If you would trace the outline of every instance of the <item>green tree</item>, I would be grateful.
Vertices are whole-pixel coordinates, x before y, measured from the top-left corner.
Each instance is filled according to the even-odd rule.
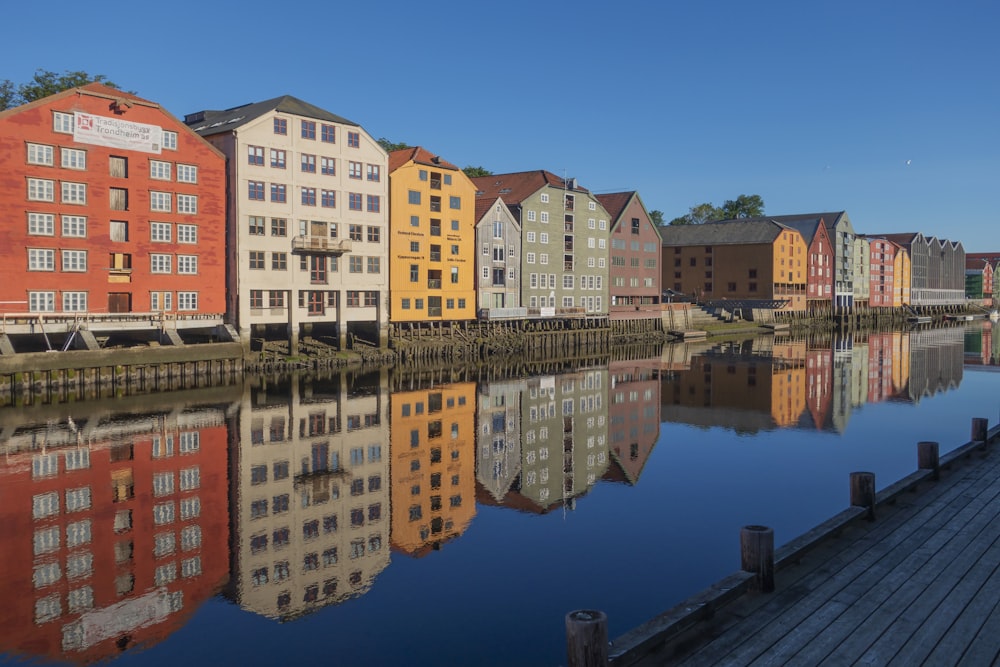
[[[493,175],[492,171],[488,170],[481,166],[472,166],[470,165],[463,168],[463,172],[470,178],[474,178],[479,177]]]
[[[384,137],[377,139],[377,143],[388,153],[394,151],[412,147],[404,142],[398,143],[394,143]]]
[[[32,102],[71,88],[79,87],[92,82],[98,82],[113,88],[120,88],[117,84],[108,80],[105,76],[100,74],[92,75],[82,71],[67,71],[62,74],[41,69],[37,69],[30,82],[16,84],[8,79],[0,81],[0,111]]]
[[[654,225],[660,226],[664,224],[664,213],[659,210],[653,210],[649,212],[650,218]]]
[[[760,217],[764,215],[764,203],[762,199],[759,195],[747,195],[741,194],[734,200],[727,200],[722,207],[723,219],[734,219],[756,217]]]
[[[688,213],[672,220],[669,225],[703,224],[707,222],[711,222],[724,219],[722,210],[714,206],[710,203],[706,202],[690,208]]]

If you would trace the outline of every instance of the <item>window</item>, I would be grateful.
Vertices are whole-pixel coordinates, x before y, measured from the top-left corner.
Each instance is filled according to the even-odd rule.
[[[51,249],[28,249],[28,271],[54,271],[54,263],[55,251]]]
[[[83,216],[62,215],[62,235],[65,237],[84,238],[87,234],[87,218]]]
[[[415,264],[410,264],[410,282],[419,282],[419,265]]]
[[[287,220],[283,218],[271,218],[271,236],[284,237],[287,235]]]
[[[286,184],[270,183],[270,201],[277,203],[286,203]]]
[[[301,138],[315,140],[316,136],[316,121],[301,120]]]
[[[248,146],[248,165],[263,166],[264,162],[264,148],[259,146]]]
[[[323,157],[320,159],[321,173],[324,175],[336,175],[336,162],[334,158]]]
[[[197,214],[198,205],[197,207],[198,197],[194,195],[177,194],[177,200],[178,204],[177,208],[177,212],[183,214]]]
[[[264,183],[259,181],[248,181],[248,199],[253,200],[264,201]]]
[[[380,274],[380,258],[376,256],[368,256],[367,259],[367,273],[372,274]]]
[[[355,256],[351,255],[349,259],[349,273],[363,273],[363,257]]]
[[[162,148],[170,150],[177,150],[177,145],[178,137],[177,132],[164,130],[162,133]]]
[[[254,236],[263,236],[265,233],[264,222],[264,218],[259,216],[249,216],[249,235]]]
[[[55,309],[55,293],[50,291],[28,291],[28,306],[30,312],[53,312]]]
[[[357,132],[352,132],[348,131],[348,146],[352,148],[360,148],[360,134]]]
[[[380,166],[378,165],[366,164],[366,178],[368,181],[379,182],[380,180]]]
[[[171,273],[172,268],[172,256],[168,254],[159,254],[155,253],[150,255],[151,265],[151,273],[156,273],[167,274]]]
[[[286,169],[286,151],[284,150],[271,148],[269,151],[270,157],[270,166],[273,168]]]
[[[269,307],[274,308],[283,309],[285,306],[285,295],[283,291],[273,290],[269,292]]]
[[[457,210],[461,209],[461,198],[457,196],[449,196],[449,202],[450,208]]]
[[[287,135],[287,119],[278,117],[275,117],[273,121],[273,128],[274,134],[283,135]]]
[[[349,210],[362,211],[362,195],[359,193],[349,193]]]
[[[283,252],[272,252],[272,270],[287,270],[287,253]]]
[[[549,221],[549,217],[548,212],[544,211],[543,210],[540,214],[540,222],[543,223],[548,223]]]
[[[421,194],[419,191],[409,190],[408,193],[408,204],[419,205],[421,202]]]
[[[309,206],[316,206],[316,188],[305,188],[305,187],[301,189],[301,204]]]
[[[376,213],[380,212],[380,195],[367,195],[367,211],[369,212]]]
[[[264,251],[249,251],[249,268],[256,270],[263,270],[264,268],[265,255]]]
[[[35,235],[54,236],[54,214],[28,213],[28,234]]]
[[[66,312],[83,312],[87,310],[87,292],[81,292],[63,291],[62,294],[63,299],[62,306],[62,310]]]
[[[321,207],[336,208],[336,191],[323,189],[325,190],[321,190]]]
[[[170,223],[150,222],[151,238],[151,242],[171,242],[172,238],[172,226]]]
[[[336,135],[336,130],[335,126],[327,124],[321,124],[321,131],[320,138],[322,142],[331,143],[335,143]]]
[[[54,112],[53,115],[53,132],[73,134],[73,127],[74,115],[70,113]]]
[[[367,239],[369,242],[378,243],[380,240],[380,227],[376,226],[367,226]],[[412,250],[412,242],[411,243],[411,252]],[[419,243],[418,245],[418,251],[419,249]]]
[[[353,161],[349,161],[349,178],[354,179],[362,179],[362,163]]]
[[[197,184],[197,166],[191,165],[179,164],[176,166],[177,178],[178,182]]]
[[[198,256],[194,255],[177,255],[177,274],[198,274]]]
[[[155,160],[150,160],[150,178],[160,180],[171,180],[172,163]]]
[[[87,187],[85,183],[61,182],[61,199],[62,203],[75,204],[86,204],[87,198]]]
[[[197,310],[198,306],[198,292],[177,292],[178,310],[183,310],[190,311]]]
[[[349,227],[349,236],[352,241],[362,241],[363,229],[362,225],[355,224],[351,224]]]

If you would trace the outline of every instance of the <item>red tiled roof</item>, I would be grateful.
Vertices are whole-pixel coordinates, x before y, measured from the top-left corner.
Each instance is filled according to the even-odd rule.
[[[531,171],[489,175],[471,179],[477,189],[477,198],[483,198],[494,199],[498,196],[502,196],[508,205],[516,205],[545,186],[567,189],[567,181],[545,170],[535,170]],[[575,191],[589,192],[585,189],[577,185]]]
[[[609,214],[613,225],[621,215],[633,197],[637,193],[634,191],[627,192],[600,194],[596,194],[595,198],[602,204]]]
[[[401,167],[412,160],[415,163],[448,170],[459,171],[459,168],[455,165],[442,159],[438,156],[419,146],[393,151],[389,153],[389,171],[390,173]]]

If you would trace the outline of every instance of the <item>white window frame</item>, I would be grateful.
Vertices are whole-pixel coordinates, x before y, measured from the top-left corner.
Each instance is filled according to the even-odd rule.
[[[177,294],[177,310],[182,311],[196,311],[198,308],[198,292],[194,291],[187,292],[179,291]]]
[[[41,201],[54,202],[54,181],[50,179],[27,178],[27,186],[28,200],[33,201]]]
[[[164,130],[162,132],[162,148],[169,150],[177,150],[177,146],[178,136],[177,132]]]
[[[540,220],[538,220],[542,223],[548,223],[549,221],[549,215],[547,211],[541,211],[540,214]]]
[[[55,312],[55,291],[28,291],[28,300],[29,312]]]
[[[83,250],[76,250],[66,249],[61,251],[61,270],[64,272],[87,272],[87,251]]]
[[[155,180],[172,181],[172,164],[168,162],[150,159],[149,163],[150,169],[150,178]]]
[[[85,170],[87,163],[87,154],[84,150],[65,147],[61,147],[60,150],[62,168],[78,170]]]
[[[177,274],[196,275],[198,272],[198,255],[177,255]]]
[[[39,236],[54,236],[54,231],[55,215],[50,213],[40,213],[28,212],[28,234]]]
[[[63,237],[72,238],[86,238],[87,234],[87,217],[75,215],[61,215],[61,232]]]
[[[74,114],[61,112],[55,111],[57,112],[53,112],[53,131],[59,133],[72,134],[74,130]]]
[[[197,244],[197,226],[189,224],[177,224],[177,242],[185,244]]]
[[[88,293],[84,291],[62,291],[62,312],[86,312],[88,308],[87,298]]]
[[[172,193],[156,191],[150,191],[150,210],[160,212],[172,212]]]
[[[151,242],[155,242],[170,243],[172,240],[172,223],[156,222],[150,222],[150,228]]]
[[[196,184],[198,181],[198,167],[195,165],[191,165],[178,163],[176,166],[176,178],[177,182]]]
[[[177,194],[177,212],[183,214],[189,214],[193,215],[198,213],[198,199],[197,195]]]
[[[54,148],[52,145],[29,143],[27,145],[27,163],[35,165],[54,166]]]
[[[28,248],[28,271],[55,271],[55,249],[33,248]]]
[[[65,181],[61,183],[61,202],[65,204],[85,205],[87,202],[87,183],[67,182]]]
[[[150,272],[156,274],[168,274],[172,273],[172,255],[159,253],[150,253]]]

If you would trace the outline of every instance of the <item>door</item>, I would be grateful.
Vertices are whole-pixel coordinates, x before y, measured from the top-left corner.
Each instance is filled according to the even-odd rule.
[[[131,312],[131,293],[108,293],[108,312],[113,313],[126,313]]]

